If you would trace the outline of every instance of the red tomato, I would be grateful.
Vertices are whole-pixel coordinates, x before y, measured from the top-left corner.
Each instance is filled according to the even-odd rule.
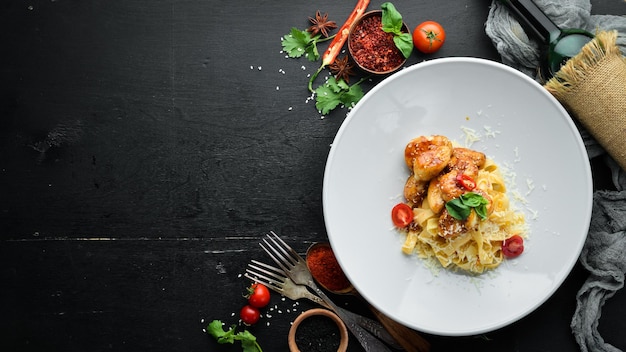
[[[260,313],[259,309],[250,305],[246,305],[241,309],[240,313],[240,317],[243,323],[247,325],[252,325],[258,322],[260,318]]]
[[[248,303],[252,306],[257,308],[261,308],[267,306],[270,300],[270,294],[269,290],[265,285],[258,283],[253,283],[248,289],[248,293],[245,298],[248,298]]]
[[[415,47],[420,51],[424,53],[433,53],[440,49],[446,38],[445,32],[442,26],[438,23],[434,21],[425,21],[417,26],[413,32],[412,36]]]
[[[515,235],[505,240],[503,244],[502,249],[504,256],[509,258],[513,258],[519,256],[524,250],[524,242],[522,237],[518,235]]]
[[[392,212],[392,221],[396,227],[403,228],[407,226],[412,222],[413,218],[413,211],[410,206],[404,203],[400,203],[393,207]]]

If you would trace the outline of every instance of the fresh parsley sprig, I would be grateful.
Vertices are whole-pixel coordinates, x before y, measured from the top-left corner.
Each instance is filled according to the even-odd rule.
[[[291,30],[289,34],[283,36],[281,44],[285,53],[292,58],[298,58],[306,54],[307,59],[313,62],[318,60],[320,56],[317,46],[317,44],[333,38],[335,36],[323,37],[320,34],[312,36],[311,33],[305,30],[300,30],[294,27]]]
[[[324,115],[328,113],[339,105],[342,104],[348,107],[352,107],[365,95],[360,85],[363,80],[352,85],[348,85],[343,79],[337,80],[333,77],[330,77],[324,84],[315,89],[316,99],[316,108]]]
[[[231,326],[229,330],[225,331],[223,328],[223,323],[219,320],[214,320],[207,326],[207,332],[216,339],[219,344],[225,344],[227,343],[234,344],[234,341],[241,341],[242,352],[262,352],[262,350],[256,339],[256,337],[247,330],[236,332],[235,325]]]
[[[446,203],[445,206],[449,214],[454,218],[458,220],[465,220],[470,214],[472,209],[474,209],[479,217],[484,221],[487,217],[487,206],[489,203],[482,195],[472,192],[468,192],[457,198],[451,200]]]

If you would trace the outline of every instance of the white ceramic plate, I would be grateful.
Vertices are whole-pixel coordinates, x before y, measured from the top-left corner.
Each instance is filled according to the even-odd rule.
[[[341,126],[333,143],[326,166],[323,188],[324,216],[329,239],[341,265],[358,291],[378,309],[407,326],[432,334],[460,336],[488,332],[512,323],[534,310],[550,297],[564,280],[576,262],[584,243],[590,222],[592,202],[592,180],[588,157],[581,138],[569,116],[559,103],[537,83],[512,68],[492,61],[472,58],[444,58],[420,63],[394,74],[375,87],[360,101]],[[514,207],[525,213],[530,229],[524,254],[513,260],[507,260],[494,271],[478,276],[430,269],[418,257],[404,255],[400,250],[405,237],[394,229],[390,216],[392,206],[403,200],[403,187],[409,172],[404,162],[404,148],[408,141],[419,135],[442,134],[465,145],[463,128],[471,128],[483,138],[470,147],[480,151],[517,174],[508,187],[509,191],[517,190],[528,203],[513,202]]]

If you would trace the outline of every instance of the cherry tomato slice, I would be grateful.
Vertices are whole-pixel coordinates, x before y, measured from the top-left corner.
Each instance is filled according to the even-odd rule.
[[[467,175],[462,173],[457,175],[456,179],[457,183],[467,190],[472,191],[476,186],[476,182],[474,179]]]
[[[248,299],[248,303],[252,306],[257,308],[261,308],[267,306],[270,300],[270,294],[269,290],[265,285],[258,283],[253,283],[248,289],[248,293],[246,296]]]
[[[413,218],[413,211],[411,207],[404,203],[399,203],[393,207],[392,212],[392,221],[396,227],[403,228],[407,226],[412,222]]]
[[[515,235],[505,240],[502,246],[503,255],[509,258],[513,258],[519,256],[524,250],[524,242],[522,237],[518,235]]]
[[[260,313],[259,309],[250,305],[246,305],[241,309],[240,313],[240,317],[243,323],[247,325],[252,325],[258,322],[260,318]]]

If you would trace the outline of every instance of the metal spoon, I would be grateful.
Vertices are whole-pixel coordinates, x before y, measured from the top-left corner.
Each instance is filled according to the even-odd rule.
[[[319,273],[309,267],[309,254],[321,247],[326,247],[332,251],[330,244],[325,242],[320,242],[312,244],[307,251],[307,265],[317,283],[326,290],[335,294],[346,295],[352,295],[357,297],[364,301],[370,310],[378,320],[395,340],[399,346],[408,352],[425,352],[430,350],[430,343],[415,331],[397,322],[384,314],[367,302],[358,292],[350,282],[347,286],[340,289],[331,290],[317,277]],[[336,260],[333,254],[331,260]],[[336,261],[332,265],[336,264],[339,267]]]
[[[531,0],[498,0],[505,5],[518,20],[527,33],[539,41],[542,45],[542,74],[546,80],[550,78],[571,58],[577,55],[581,50],[583,46],[594,38],[594,35],[582,29],[575,28],[561,29]]]

